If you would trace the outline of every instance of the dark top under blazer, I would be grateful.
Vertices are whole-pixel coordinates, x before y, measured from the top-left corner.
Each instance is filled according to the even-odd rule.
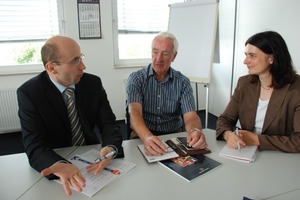
[[[19,115],[22,129],[23,143],[31,166],[39,172],[60,160],[65,159],[55,153],[52,149],[72,146],[71,141],[71,129],[68,117],[67,110],[62,94],[52,82],[45,70],[37,76],[29,80],[19,87],[17,91],[19,110]],[[119,151],[118,157],[123,157],[122,138],[119,128],[116,124],[116,119],[108,100],[100,78],[94,75],[84,73],[79,83],[75,85],[75,89],[76,103],[86,142],[87,145],[101,143],[103,147],[110,144],[116,146]],[[102,134],[97,134],[97,130]]]

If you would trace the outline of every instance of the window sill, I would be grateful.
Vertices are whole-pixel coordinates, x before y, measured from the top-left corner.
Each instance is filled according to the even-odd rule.
[[[132,68],[141,68],[146,66],[149,64],[142,65],[144,64],[130,64],[126,65],[114,65],[114,68],[117,69]]]
[[[127,68],[142,68],[147,66],[151,63],[151,59],[140,60],[136,59],[138,60],[123,60],[118,63],[116,63],[114,64],[114,68],[118,69]]]
[[[26,64],[22,65],[16,65],[4,66],[0,66],[0,76],[13,75],[30,74],[34,74],[42,72],[44,69],[43,65],[41,64]]]

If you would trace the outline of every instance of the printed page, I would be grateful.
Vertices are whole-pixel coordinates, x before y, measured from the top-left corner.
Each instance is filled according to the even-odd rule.
[[[93,149],[81,155],[76,155],[69,159],[68,160],[73,164],[79,168],[83,176],[85,177],[86,181],[86,186],[83,190],[82,193],[90,197],[94,196],[95,194],[111,182],[118,178],[136,166],[136,164],[130,162],[123,159],[115,159],[111,160],[110,164],[102,171],[100,173],[98,176],[94,176],[93,172],[89,173],[86,172],[86,168],[89,164],[93,163],[96,158],[99,157],[99,151]],[[58,179],[54,181],[61,183],[60,179]]]

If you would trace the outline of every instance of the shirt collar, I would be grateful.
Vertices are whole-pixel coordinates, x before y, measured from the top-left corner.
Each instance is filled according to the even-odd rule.
[[[49,77],[51,81],[57,88],[62,94],[67,87],[64,86],[58,83],[52,79],[50,78],[52,77]],[[75,85],[72,85],[68,86],[68,88],[73,88],[75,91]]]
[[[170,67],[167,75],[165,79],[163,80],[172,79],[173,79],[174,75],[173,74],[173,69]],[[151,63],[148,67],[149,67],[148,77],[152,76],[156,76],[154,74],[154,71]]]

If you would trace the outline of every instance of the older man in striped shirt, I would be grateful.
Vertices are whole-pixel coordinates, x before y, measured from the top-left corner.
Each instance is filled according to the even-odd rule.
[[[177,54],[178,46],[178,41],[172,33],[166,32],[161,32],[152,40],[152,63],[148,66],[133,73],[129,76],[126,89],[127,95],[127,101],[129,110],[131,126],[133,130],[131,134],[131,138],[139,138],[143,141],[145,148],[145,152],[149,155],[161,155],[168,151],[161,140],[156,136],[170,133],[181,132],[184,128],[187,132],[187,139],[188,145],[194,148],[206,148],[207,144],[204,135],[201,130],[202,128],[201,121],[196,112],[195,103],[192,88],[188,78],[178,71],[174,70],[171,66],[171,62],[173,62]]]

